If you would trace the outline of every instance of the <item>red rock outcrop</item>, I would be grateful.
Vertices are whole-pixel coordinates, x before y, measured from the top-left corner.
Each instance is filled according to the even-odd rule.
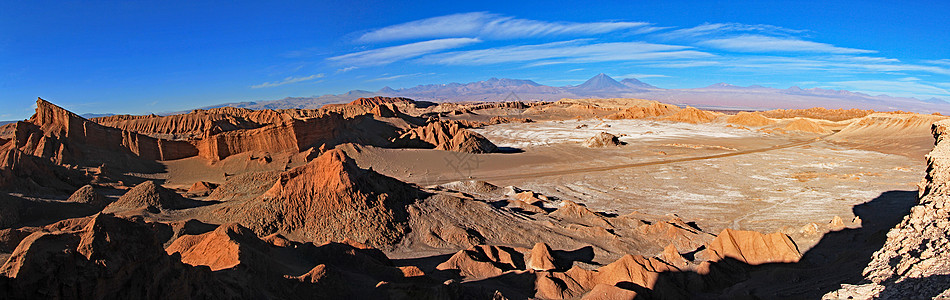
[[[405,232],[406,215],[405,206],[416,197],[416,190],[407,184],[369,170],[360,169],[343,151],[336,149],[327,152],[305,165],[282,173],[279,180],[259,199],[247,203],[239,209],[222,211],[228,220],[235,220],[262,234],[282,232],[310,241],[338,241],[348,238],[379,247],[388,247],[398,242]]]
[[[554,257],[553,258],[552,250],[547,244],[539,242],[535,244],[530,253],[530,259],[527,263],[527,268],[540,271],[548,271],[553,270],[557,268]]]
[[[153,212],[170,209],[179,209],[197,206],[195,201],[184,198],[178,194],[159,185],[152,181],[146,181],[131,189],[114,202],[105,207],[103,211],[107,213],[141,209],[142,210]]]
[[[711,261],[718,261],[725,258],[732,258],[751,265],[756,265],[768,263],[795,263],[801,258],[801,254],[795,244],[787,235],[780,233],[763,234],[758,232],[724,229],[713,241],[708,244],[706,250]]]
[[[412,270],[394,267],[386,257],[374,249],[337,243],[318,246],[286,241],[282,243],[268,242],[236,224],[222,225],[217,230],[196,236],[184,235],[174,242],[175,251],[169,256],[156,238],[148,223],[128,220],[105,214],[99,214],[91,217],[68,220],[48,226],[23,238],[6,263],[0,266],[0,289],[8,299],[162,299],[166,298],[237,299],[309,299],[315,297],[368,299],[402,297],[444,298],[450,295],[440,284],[426,280],[425,275]],[[195,265],[183,264],[178,257]],[[278,237],[268,237],[269,241],[278,241]],[[185,243],[189,239],[197,242]]]
[[[232,155],[248,151],[265,152],[299,152],[309,148],[332,142],[339,134],[345,122],[343,116],[333,113],[304,120],[294,119],[288,120],[258,128],[235,130],[207,136],[194,142],[198,150],[198,155],[214,161],[220,160]]]
[[[451,121],[433,121],[424,126],[410,129],[401,136],[399,138],[401,144],[416,146],[426,146],[440,150],[476,153],[489,153],[497,151],[497,146],[490,141],[479,134],[466,129],[457,122]]]
[[[397,117],[401,116],[400,110],[415,110],[418,102],[408,98],[396,97],[387,97],[378,96],[370,98],[362,98],[343,104],[327,104],[320,108],[324,111],[338,113],[348,118],[365,114],[369,114],[381,117]]]
[[[95,190],[91,185],[85,185],[79,189],[74,192],[67,200],[67,202],[82,203],[88,204],[99,207],[104,207],[109,204],[109,200],[97,192]]]
[[[199,181],[194,183],[188,190],[187,193],[188,195],[199,196],[207,196],[211,194],[218,186],[218,184],[203,181]]]
[[[582,269],[576,266],[565,272],[539,273],[536,283],[537,287],[537,297],[548,299],[568,299],[582,296],[592,290],[598,285],[615,286],[619,284],[636,285],[643,289],[652,289],[658,280],[660,272],[679,271],[676,268],[656,258],[647,258],[637,255],[626,255],[617,260],[594,271]],[[602,287],[598,290],[602,291],[606,288]],[[615,288],[609,288],[616,293]]]
[[[787,131],[797,131],[809,133],[824,134],[828,134],[832,133],[832,131],[808,119],[797,118],[787,124],[780,129]]]
[[[154,298],[159,292],[164,297],[196,297],[209,298],[241,295],[227,292],[231,287],[212,278],[210,272],[189,268],[166,255],[145,226],[107,215],[100,215],[80,220],[74,227],[55,231],[37,231],[22,240],[5,264],[0,269],[0,283],[6,297],[17,299],[42,298],[63,299],[114,298]]]
[[[550,216],[570,221],[575,223],[593,226],[598,226],[606,228],[611,228],[613,227],[607,219],[600,215],[592,211],[586,207],[569,200],[562,200],[559,208],[550,214]]]
[[[529,118],[511,117],[495,116],[490,118],[487,124],[490,125],[502,124],[513,123],[530,123],[535,122]]]
[[[179,139],[197,138],[207,134],[215,134],[232,130],[257,128],[267,124],[277,123],[292,118],[288,115],[283,114],[270,110],[253,111],[248,109],[232,108],[217,108],[208,110],[195,110],[190,113],[166,116],[148,115],[141,116],[119,115],[89,119],[102,125],[156,137]]]
[[[674,105],[673,105],[652,101],[649,104],[641,106],[635,106],[627,108],[620,112],[609,115],[605,118],[612,119],[638,119],[651,118],[671,115],[681,110],[680,108]]]
[[[678,217],[675,217],[668,220],[655,222],[637,227],[635,230],[646,238],[655,242],[667,243],[673,246],[677,249],[695,249],[713,240],[714,236],[691,226]]]
[[[708,111],[701,110],[693,107],[686,107],[667,117],[663,118],[663,120],[678,122],[693,123],[693,124],[706,123],[710,122],[718,117],[720,114]]]
[[[63,168],[46,158],[38,157],[27,154],[15,148],[7,147],[6,149],[0,148],[0,190],[28,192],[38,194],[68,193],[75,190],[74,184],[82,181],[82,176],[79,172]],[[8,147],[14,143],[8,143]]]
[[[602,132],[588,139],[583,143],[585,147],[592,148],[600,148],[612,146],[618,146],[622,145],[618,137],[612,134],[606,132]]]
[[[779,109],[760,112],[763,116],[771,118],[784,119],[802,117],[816,119],[820,119],[832,121],[840,121],[857,118],[864,117],[876,112],[873,110],[849,109],[828,109],[820,107],[813,107],[815,108],[801,109]]]
[[[755,112],[738,112],[737,114],[729,117],[726,121],[729,123],[744,126],[759,127],[771,125],[777,122],[765,117],[761,113]]]
[[[406,104],[415,102],[411,99],[402,97],[387,97],[378,96],[370,98],[359,98],[349,103],[351,105],[375,106],[383,104],[403,103]]]
[[[36,103],[36,112],[29,120],[15,123],[12,127],[13,134],[12,139],[0,147],[0,189],[30,190],[35,191],[39,189],[66,191],[72,192],[88,178],[76,171],[62,166],[96,167],[107,161],[128,165],[142,164],[146,161],[179,159],[196,155],[198,151],[193,145],[187,142],[158,139],[131,132],[103,126],[87,120],[39,98]]]
[[[498,246],[479,245],[468,249],[459,251],[447,260],[436,267],[437,270],[458,270],[462,276],[470,280],[480,279],[498,276],[507,271],[524,269],[525,260],[522,253],[510,247]]]
[[[58,163],[65,163],[74,162],[82,158],[82,151],[95,149],[128,152],[142,158],[152,160],[170,160],[194,156],[197,152],[194,146],[186,142],[157,139],[143,135],[100,125],[50,103],[38,98],[36,112],[28,122],[18,122],[15,146],[22,151],[33,156],[51,158]]]
[[[199,235],[186,235],[178,238],[165,249],[168,254],[177,253],[181,255],[181,261],[187,264],[196,266],[201,265],[210,267],[212,271],[231,268],[235,267],[243,261],[256,260],[263,260],[265,254],[260,248],[264,246],[258,239],[254,232],[235,223],[221,225],[214,231]]]

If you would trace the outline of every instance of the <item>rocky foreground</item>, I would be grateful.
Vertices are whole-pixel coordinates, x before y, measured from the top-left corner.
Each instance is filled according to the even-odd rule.
[[[823,298],[834,299],[865,299],[876,298],[893,299],[950,298],[950,121],[941,121],[933,125],[933,134],[936,140],[934,149],[927,155],[928,166],[927,175],[919,184],[919,202],[901,222],[887,233],[887,241],[881,249],[874,253],[873,259],[863,272],[867,283],[858,285],[845,285],[839,290],[828,294]]]
[[[171,116],[117,116],[87,120],[43,100],[38,100],[36,116],[0,129],[0,269],[0,288],[9,299],[118,298],[144,299],[189,298],[309,299],[313,298],[424,299],[579,299],[684,298],[754,296],[746,284],[773,267],[799,267],[804,253],[789,235],[727,229],[713,233],[675,215],[617,214],[594,211],[581,204],[514,187],[499,187],[483,181],[462,181],[427,187],[406,183],[357,164],[344,150],[359,151],[357,146],[446,150],[473,154],[499,151],[494,143],[467,129],[491,124],[574,117],[639,118],[691,123],[726,122],[737,127],[785,134],[826,135],[838,129],[849,142],[862,143],[862,132],[880,123],[808,118],[829,110],[774,111],[731,115],[640,100],[564,100],[552,103],[432,104],[405,99],[376,97],[314,110],[257,111],[223,108]],[[950,272],[946,198],[950,170],[944,162],[950,123],[942,122],[933,127],[938,144],[929,157],[930,169],[921,186],[921,202],[891,233],[866,270],[866,285],[844,287],[826,297],[947,295],[947,276]],[[162,186],[168,161],[197,161],[196,173],[225,181],[196,180],[186,192]],[[876,118],[900,124],[924,123],[938,116],[843,111],[864,120]],[[602,135],[587,141],[590,147],[621,146],[616,136]],[[840,220],[816,230],[827,231],[843,227]]]

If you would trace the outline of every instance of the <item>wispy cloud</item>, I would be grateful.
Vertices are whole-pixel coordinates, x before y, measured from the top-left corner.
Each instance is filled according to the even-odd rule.
[[[928,60],[924,61],[924,63],[940,65],[950,66],[950,59],[939,59],[937,60]]]
[[[723,65],[720,61],[700,60],[695,60],[693,61],[684,61],[662,62],[653,62],[643,65],[648,67],[669,68],[685,68],[702,67],[719,66]]]
[[[754,25],[735,23],[707,23],[690,28],[680,29],[657,35],[662,38],[673,39],[682,39],[697,38],[711,35],[720,36],[724,34],[737,33],[756,33],[781,36],[799,35],[808,31],[802,30],[790,29],[777,26],[760,24]]]
[[[251,88],[257,89],[262,88],[274,87],[289,84],[301,82],[308,81],[324,77],[326,74],[320,73],[321,74],[316,74],[308,76],[302,77],[288,77],[284,79],[279,81],[267,82],[260,84],[256,85],[252,85]]]
[[[627,75],[612,76],[615,78],[619,78],[623,79],[628,78],[642,79],[647,78],[667,78],[671,76],[659,74],[625,74]]]
[[[739,52],[808,52],[825,53],[846,54],[873,53],[877,51],[839,47],[829,44],[808,41],[791,38],[775,37],[760,35],[742,35],[735,37],[721,38],[705,40],[698,43],[701,45],[724,50]]]
[[[831,82],[833,84],[849,89],[869,94],[887,94],[893,96],[924,97],[946,97],[950,96],[950,92],[946,89],[918,82],[910,81],[867,80],[856,80],[852,81],[847,81]]]
[[[731,57],[721,63],[723,67],[735,69],[762,69],[771,74],[781,71],[786,72],[819,71],[832,71],[842,73],[878,73],[885,72],[895,75],[899,72],[922,72],[946,75],[950,75],[950,68],[935,66],[901,63],[897,60],[860,57],[834,56],[796,57],[770,56],[741,56],[739,57]]]
[[[479,50],[459,51],[430,55],[420,58],[421,62],[446,65],[482,65],[502,63],[525,63],[532,62],[538,65],[561,63],[603,62],[614,61],[662,60],[710,57],[714,55],[707,53],[693,50],[686,46],[668,45],[639,42],[592,43],[588,40],[573,40],[531,45],[511,46]]]
[[[446,38],[413,43],[370,50],[347,54],[328,58],[328,60],[342,63],[353,66],[368,66],[383,65],[423,55],[448,49],[456,48],[480,42],[478,38]]]
[[[351,71],[360,68],[355,66],[349,66],[351,67],[346,67],[338,69],[337,72],[338,73],[343,73]]]
[[[366,82],[381,81],[386,81],[409,77],[414,77],[424,75],[431,75],[435,73],[414,73],[412,74],[403,74],[387,76],[388,74],[383,74],[384,76],[382,77],[366,80]]]
[[[779,52],[792,53],[799,52],[837,54],[853,54],[874,53],[878,51],[843,47],[821,42],[810,41],[804,36],[807,31],[762,24],[753,25],[736,23],[707,23],[695,27],[675,30],[655,35],[657,38],[674,41],[682,41],[706,47],[735,52],[753,53],[758,52]]]
[[[435,17],[394,25],[378,29],[365,33],[359,37],[357,41],[366,43],[429,38],[464,37],[496,38],[501,39],[566,35],[589,35],[600,34],[622,30],[648,26],[650,23],[638,22],[589,22],[585,23],[563,22],[549,22],[525,19],[521,19],[484,12],[471,12]]]

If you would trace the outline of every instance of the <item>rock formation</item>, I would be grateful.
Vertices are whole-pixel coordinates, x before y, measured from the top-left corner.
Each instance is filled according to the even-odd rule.
[[[68,202],[81,203],[89,204],[98,207],[104,207],[110,202],[103,196],[95,191],[94,187],[90,185],[85,185],[73,193],[67,200]]]
[[[802,118],[796,118],[780,129],[787,131],[795,131],[808,133],[825,134],[829,134],[833,132],[826,128],[825,128],[811,120],[806,119]]]
[[[462,276],[469,280],[475,280],[498,276],[506,271],[513,270],[520,270],[524,269],[524,258],[522,253],[510,247],[498,246],[479,245],[457,252],[447,260],[436,267],[437,270],[458,270]]]
[[[198,202],[184,198],[178,194],[159,185],[152,181],[146,181],[131,189],[114,202],[108,205],[103,211],[107,213],[134,210],[142,210],[152,212],[156,212],[171,209],[182,209],[196,206]]]
[[[199,197],[206,196],[210,195],[218,186],[218,184],[202,181],[195,182],[188,190],[186,194]]]
[[[934,115],[883,113],[876,113],[854,120],[827,139],[829,140],[853,146],[909,156],[917,159],[922,157],[933,149],[933,137],[931,133],[931,124],[948,118],[944,116]]]
[[[851,119],[864,117],[876,112],[872,110],[850,109],[827,109],[820,107],[813,107],[815,108],[801,109],[778,109],[760,112],[764,116],[769,118],[784,119],[796,118],[801,117],[833,121],[841,121]]]
[[[761,127],[771,125],[777,122],[763,116],[759,113],[755,112],[738,112],[737,114],[728,118],[726,122],[733,124],[744,126],[757,127]]]
[[[228,294],[229,285],[212,278],[210,272],[187,267],[166,255],[146,226],[107,215],[98,215],[82,220],[77,220],[76,225],[59,230],[34,232],[19,243],[7,262],[0,267],[0,283],[6,297],[17,299],[40,298],[74,299],[85,298],[152,298],[161,293],[162,297],[220,297]],[[236,297],[241,294],[229,294]]]
[[[540,242],[535,244],[530,253],[530,259],[527,264],[528,268],[539,271],[547,271],[554,270],[558,267],[555,264],[555,260],[552,254],[552,249],[545,243]]]
[[[129,153],[142,158],[152,160],[170,160],[193,156],[197,153],[195,147],[186,142],[173,141],[157,139],[139,134],[103,126],[83,118],[42,99],[38,99],[36,103],[36,112],[28,122],[17,122],[17,138],[15,142],[15,147],[26,153],[39,157],[51,158],[58,163],[67,163],[80,161],[83,157],[83,152],[93,149],[119,151]]]
[[[640,119],[667,116],[677,112],[681,109],[674,105],[666,104],[653,101],[646,105],[629,107],[621,111],[607,116],[608,119]]]
[[[882,248],[874,253],[872,260],[863,271],[867,283],[860,285],[844,285],[840,290],[827,294],[825,298],[851,298],[858,299],[885,298],[929,298],[940,299],[950,297],[950,216],[950,121],[941,121],[933,124],[932,131],[936,141],[934,149],[927,155],[928,167],[926,175],[919,185],[919,202],[901,222],[887,233],[887,239]]]
[[[714,240],[707,245],[706,250],[709,254],[711,261],[718,261],[725,258],[731,258],[752,265],[756,265],[768,263],[792,263],[797,262],[802,256],[795,244],[787,235],[780,233],[763,234],[758,232],[724,229]]]
[[[715,119],[721,114],[708,111],[701,110],[693,107],[686,107],[667,117],[662,119],[677,122],[694,123],[692,124],[706,123],[710,122]]]
[[[159,138],[174,139],[193,139],[228,131],[243,129],[252,129],[293,119],[295,115],[319,115],[319,111],[307,110],[302,110],[295,114],[285,113],[272,110],[260,110],[256,111],[242,108],[223,107],[205,110],[199,109],[186,114],[181,114],[166,116],[149,115],[141,116],[119,115],[96,118],[90,120],[102,125],[147,135]]]
[[[410,129],[399,138],[402,144],[411,146],[426,147],[441,150],[476,153],[489,153],[497,151],[497,146],[490,141],[479,134],[468,130],[462,127],[459,122],[447,121],[433,121],[424,126]]]
[[[68,220],[52,225],[23,238],[6,263],[0,266],[0,286],[5,298],[16,299],[52,298],[57,299],[147,299],[180,298],[227,299],[243,298],[264,299],[310,299],[315,296],[333,298],[362,298],[419,297],[444,298],[449,295],[443,286],[427,280],[418,269],[394,267],[387,258],[374,249],[346,244],[327,244],[319,246],[288,241],[278,236],[259,238],[247,229],[235,224],[222,225],[214,231],[199,235],[184,235],[174,242],[166,254],[152,229],[156,224],[128,220],[105,214],[99,214],[92,217]]]
[[[131,132],[103,126],[81,117],[39,98],[36,103],[36,113],[27,121],[20,121],[13,125],[14,133],[10,140],[0,146],[0,189],[15,190],[33,190],[41,188],[50,188],[60,191],[74,191],[84,177],[80,172],[63,167],[67,165],[89,167],[99,166],[104,161],[128,165],[143,165],[143,161],[170,160],[193,156],[198,153],[196,148],[188,142],[163,140]]]
[[[305,165],[282,173],[279,180],[260,198],[246,203],[243,207],[222,211],[225,219],[237,221],[263,235],[278,232],[284,233],[310,241],[341,241],[348,238],[378,247],[389,247],[399,241],[406,231],[406,206],[417,197],[415,189],[407,184],[372,171],[359,168],[343,151],[335,149],[327,152]]]
[[[612,134],[604,132],[602,132],[588,139],[583,143],[585,147],[592,148],[599,148],[611,146],[618,146],[622,145],[618,137]]]
[[[220,160],[232,155],[248,151],[265,152],[298,152],[325,144],[335,144],[335,140],[346,122],[354,122],[354,120],[345,120],[342,115],[330,113],[304,120],[292,119],[254,129],[244,129],[229,131],[207,136],[195,141],[199,156],[215,161]]]

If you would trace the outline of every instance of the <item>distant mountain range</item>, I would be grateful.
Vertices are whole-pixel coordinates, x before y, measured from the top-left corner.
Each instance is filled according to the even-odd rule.
[[[805,89],[794,87],[779,89],[755,85],[744,87],[721,83],[700,88],[682,89],[665,89],[650,85],[633,78],[628,78],[618,82],[606,74],[599,74],[579,85],[558,87],[543,85],[530,80],[492,78],[487,80],[467,83],[430,84],[398,89],[385,87],[377,91],[354,90],[343,94],[314,97],[293,97],[269,101],[228,103],[205,108],[229,106],[257,109],[319,108],[326,104],[348,102],[361,97],[384,96],[398,96],[421,100],[444,102],[477,101],[529,101],[533,100],[554,101],[564,98],[639,98],[659,101],[683,106],[687,105],[710,109],[736,109],[761,110],[782,108],[791,109],[816,107],[873,109],[880,111],[900,110],[924,113],[940,112],[950,114],[950,102],[935,98],[924,100],[906,97],[876,96],[856,92],[815,88]]]

